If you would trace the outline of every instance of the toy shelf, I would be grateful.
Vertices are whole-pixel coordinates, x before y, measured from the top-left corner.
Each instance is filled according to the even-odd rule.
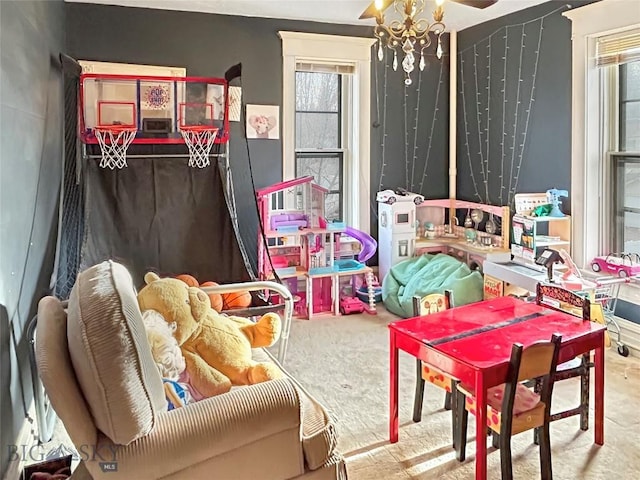
[[[511,253],[516,257],[523,258],[528,261],[534,261],[540,254],[544,248],[553,247],[566,249],[570,254],[571,238],[571,216],[555,217],[546,216],[536,217],[520,214],[515,214],[512,220],[512,227],[514,236],[511,248]]]

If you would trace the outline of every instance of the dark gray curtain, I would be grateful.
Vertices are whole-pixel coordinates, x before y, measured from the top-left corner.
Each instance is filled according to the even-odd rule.
[[[162,276],[189,273],[202,282],[209,280],[224,283],[247,281],[250,277],[245,266],[226,203],[219,169],[214,164],[202,169],[188,167],[186,159],[148,158],[128,160],[128,166],[120,170],[100,169],[97,160],[89,160],[86,165],[85,232],[82,250],[82,269],[106,259],[113,259],[126,265],[138,286],[142,285],[144,273],[152,269]]]

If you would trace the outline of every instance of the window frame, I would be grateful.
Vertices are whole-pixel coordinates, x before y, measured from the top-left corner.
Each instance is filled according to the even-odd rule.
[[[616,131],[618,110],[617,100],[612,106],[612,90],[617,80],[617,69],[598,68],[595,61],[597,38],[640,28],[640,9],[630,10],[625,3],[612,0],[602,0],[562,13],[572,21],[572,115],[571,162],[572,244],[572,256],[578,266],[587,269],[592,259],[611,246],[611,230],[603,227],[612,223],[611,216],[614,207],[611,189],[614,172],[612,161],[607,161],[608,153],[617,149],[619,139]],[[631,284],[620,293],[621,297],[632,303],[640,304],[640,286]]]
[[[327,150],[311,150],[308,149],[304,150],[297,150],[295,158],[296,162],[295,166],[296,172],[296,176],[301,176],[297,173],[298,167],[298,160],[305,158],[312,158],[320,156],[337,159],[340,165],[340,183],[344,189],[345,182],[344,161],[344,153],[341,149],[333,150],[335,149]],[[339,209],[341,213],[340,220],[343,218],[345,210],[345,197],[342,191],[329,189],[327,193],[330,194],[339,194]]]
[[[345,124],[349,124],[348,111],[344,109],[350,103],[350,76],[336,73],[339,77],[338,108],[337,112],[329,111],[301,111],[296,108],[295,113],[310,113],[337,114],[338,122],[338,146],[333,148],[295,148],[294,171],[296,177],[300,177],[298,160],[306,158],[322,157],[337,158],[339,163],[340,173],[340,190],[328,190],[329,194],[339,194],[339,202],[340,220],[344,219],[346,214],[345,195],[345,164],[344,160],[345,152],[350,150],[349,145],[345,145],[350,139],[345,130]],[[294,137],[299,133],[294,127]],[[296,69],[296,78],[299,71]],[[320,74],[327,74],[322,72],[316,72]]]
[[[640,163],[640,152],[625,149],[622,144],[626,135],[625,108],[629,103],[640,103],[640,98],[623,98],[623,91],[626,85],[627,63],[608,67],[611,71],[606,80],[612,86],[609,90],[610,100],[610,118],[611,126],[609,130],[611,143],[615,146],[615,150],[609,153],[610,162],[612,191],[610,191],[612,217],[616,222],[610,226],[611,249],[621,252],[626,251],[624,247],[624,212],[640,213],[638,210],[624,205],[624,189],[621,185],[621,171],[623,172],[627,164],[631,163],[635,164]]]
[[[613,186],[612,193],[612,218],[616,220],[612,225],[611,237],[613,249],[618,252],[627,251],[624,247],[624,217],[625,213],[640,213],[640,209],[624,205],[624,188],[620,186],[621,180],[625,177],[623,173],[627,164],[640,164],[640,153],[621,152],[612,152],[610,155],[613,173],[612,178]],[[629,253],[636,253],[634,250]]]
[[[283,113],[282,118],[283,146],[283,181],[295,178],[296,161],[295,134],[295,76],[297,62],[313,62],[334,63],[340,65],[348,64],[353,66],[354,72],[351,76],[349,92],[343,92],[343,100],[347,95],[352,101],[342,105],[345,114],[342,129],[344,177],[344,185],[354,189],[343,193],[344,201],[345,222],[354,228],[370,232],[370,137],[371,81],[371,47],[376,39],[363,37],[352,37],[296,32],[280,31],[278,33],[282,41],[283,67]]]

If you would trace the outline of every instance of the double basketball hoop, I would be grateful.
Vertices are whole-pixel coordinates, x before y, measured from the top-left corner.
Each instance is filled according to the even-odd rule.
[[[214,143],[227,144],[229,133],[228,102],[228,81],[224,78],[160,76],[144,76],[82,73],[80,80],[79,136],[84,143],[97,145],[100,149],[99,166],[113,170],[127,167],[127,160],[136,157],[187,157],[189,167],[202,168],[210,166]],[[151,148],[136,148],[136,155],[127,154],[132,144]],[[177,145],[186,145],[187,153],[175,150]],[[221,155],[227,155],[223,145]]]
[[[119,125],[104,125],[94,127],[94,133],[101,151],[100,168],[119,169],[127,167],[126,155],[129,147],[135,139],[138,130],[136,127]],[[188,166],[192,167],[203,168],[210,165],[210,154],[219,129],[215,127],[199,125],[187,126],[182,125],[179,129],[183,139],[188,148],[189,156]]]

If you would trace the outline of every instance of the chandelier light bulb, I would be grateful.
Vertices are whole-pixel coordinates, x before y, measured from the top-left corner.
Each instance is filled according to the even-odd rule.
[[[444,0],[436,0],[435,2],[438,7],[442,6],[444,4]],[[376,0],[376,3],[378,3],[378,0]]]
[[[383,0],[375,0],[374,4],[376,9],[379,10],[381,10],[383,6]],[[437,0],[439,1],[441,0]]]

